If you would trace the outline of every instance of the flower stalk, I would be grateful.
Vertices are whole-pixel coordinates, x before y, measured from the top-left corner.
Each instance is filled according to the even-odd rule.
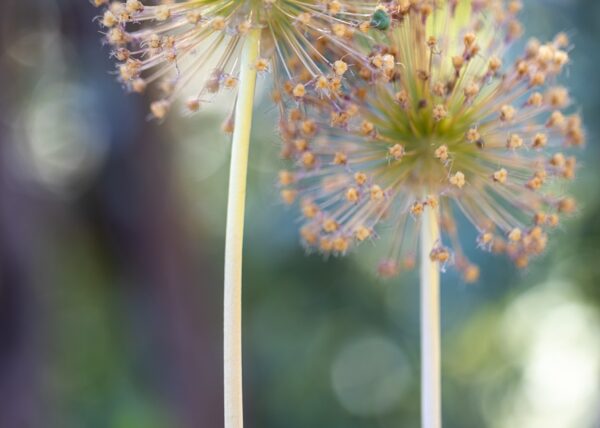
[[[441,358],[440,343],[440,271],[439,262],[432,259],[431,255],[440,239],[440,230],[437,209],[428,206],[424,209],[422,217],[422,226],[420,231],[421,253],[420,281],[421,286],[421,408],[422,428],[441,428],[441,377],[440,362]]]
[[[243,428],[242,342],[242,257],[248,156],[257,70],[254,66],[259,55],[260,29],[252,29],[245,40],[241,60],[240,83],[239,93],[235,110],[235,122],[233,134],[228,199],[225,252],[224,295],[224,406],[225,428]]]

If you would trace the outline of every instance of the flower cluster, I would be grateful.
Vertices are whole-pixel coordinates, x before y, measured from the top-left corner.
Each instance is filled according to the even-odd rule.
[[[276,75],[275,82],[280,84],[279,99],[285,93],[298,98],[315,91],[326,92],[340,84],[346,66],[341,56],[355,57],[352,43],[356,33],[362,34],[367,30],[375,5],[373,1],[366,0],[158,0],[151,4],[137,0],[116,1],[92,0],[96,6],[105,6],[105,12],[99,19],[106,30],[105,39],[113,48],[113,56],[118,60],[118,74],[121,81],[133,92],[144,92],[149,84],[157,82],[161,92],[160,98],[151,104],[151,114],[158,119],[164,118],[177,97],[186,90],[185,106],[189,112],[197,112],[203,103],[222,90],[232,90],[234,99],[238,78],[241,49],[246,35],[251,31],[261,31],[261,55],[254,65],[259,72],[272,72]],[[232,128],[231,116],[226,123],[226,128]]]
[[[447,246],[439,241],[430,258],[443,264],[453,262],[468,282],[476,280],[480,270],[463,255],[456,227],[456,214],[469,220],[479,230],[478,247],[498,253],[505,253],[520,267],[526,267],[531,257],[545,251],[548,229],[558,226],[560,215],[572,213],[576,208],[573,198],[564,195],[559,182],[576,176],[576,159],[562,152],[585,142],[580,116],[564,112],[572,106],[568,91],[557,83],[557,77],[569,62],[569,40],[563,33],[547,44],[532,38],[516,61],[506,65],[507,51],[523,31],[516,17],[522,5],[517,1],[483,0],[395,0],[380,4],[378,13],[390,20],[389,29],[371,31],[367,42],[353,45],[359,53],[347,61],[350,83],[333,98],[306,96],[288,108],[280,126],[284,143],[283,154],[294,166],[280,173],[281,196],[288,205],[298,201],[302,212],[301,238],[306,248],[341,256],[359,242],[374,239],[378,223],[388,224],[391,243],[389,254],[379,265],[379,274],[389,277],[414,264],[421,215],[426,207],[436,210]]]

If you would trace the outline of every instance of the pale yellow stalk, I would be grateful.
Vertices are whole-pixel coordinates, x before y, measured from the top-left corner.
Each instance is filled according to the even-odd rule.
[[[440,234],[438,212],[435,208],[427,206],[422,214],[421,239],[421,267],[420,271],[421,293],[421,403],[422,428],[441,428],[441,375],[440,362],[441,358],[440,333],[440,271],[439,262],[431,260],[430,254],[435,245],[439,244]]]
[[[235,112],[235,122],[232,143],[227,216],[225,251],[224,298],[224,406],[225,428],[243,428],[242,340],[242,254],[248,157],[254,98],[257,72],[255,66],[259,53],[260,29],[251,29],[246,38],[241,56],[240,87]]]

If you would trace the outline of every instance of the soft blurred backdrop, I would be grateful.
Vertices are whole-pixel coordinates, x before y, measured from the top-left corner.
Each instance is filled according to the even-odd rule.
[[[229,143],[219,129],[225,113],[218,104],[202,115],[187,118],[174,114],[162,125],[147,120],[147,99],[125,95],[110,73],[112,65],[93,19],[97,12],[86,0],[1,0],[0,13],[0,428],[217,428],[222,426],[221,323],[223,244]],[[443,367],[444,423],[446,428],[600,428],[600,220],[599,164],[600,64],[600,3],[596,0],[525,0],[524,22],[527,33],[545,39],[566,30],[576,47],[566,80],[585,117],[590,141],[582,158],[584,167],[573,189],[581,202],[580,212],[555,233],[548,253],[524,272],[516,272],[507,261],[472,249],[470,256],[482,266],[482,278],[477,285],[465,285],[452,271],[443,278]],[[266,95],[257,106],[251,157],[244,275],[245,381],[246,425],[250,428],[370,428],[417,427],[419,423],[419,347],[418,290],[414,273],[392,281],[378,280],[370,263],[376,248],[367,246],[344,260],[306,256],[296,240],[295,214],[276,201],[274,185],[279,164],[273,110]]]

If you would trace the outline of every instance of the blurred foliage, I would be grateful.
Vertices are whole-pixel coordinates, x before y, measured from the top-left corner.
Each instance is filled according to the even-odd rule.
[[[4,0],[0,5],[1,37],[0,81],[4,82],[0,109],[0,427],[108,427],[113,428],[222,427],[221,342],[222,262],[229,138],[216,130],[226,112],[218,105],[194,119],[173,117],[161,125],[146,120],[146,99],[124,95],[110,73],[111,65],[92,19],[96,11],[84,0]],[[371,260],[377,248],[367,246],[348,258],[327,260],[305,255],[297,242],[295,213],[280,205],[273,196],[278,160],[277,138],[272,125],[276,115],[266,97],[259,105],[253,133],[245,253],[244,294],[246,419],[247,427],[414,427],[419,425],[419,325],[417,275],[413,273],[389,282],[374,277]],[[480,284],[467,286],[451,272],[444,275],[443,304],[444,425],[449,428],[589,428],[600,425],[600,263],[600,205],[597,138],[599,134],[600,87],[595,80],[598,59],[592,54],[600,39],[600,3],[592,0],[539,0],[525,3],[525,31],[547,39],[558,31],[567,31],[575,46],[567,79],[586,119],[590,143],[582,159],[583,168],[574,189],[582,203],[580,213],[556,232],[547,255],[523,272],[516,272],[506,261],[472,249],[470,256],[483,267]]]

